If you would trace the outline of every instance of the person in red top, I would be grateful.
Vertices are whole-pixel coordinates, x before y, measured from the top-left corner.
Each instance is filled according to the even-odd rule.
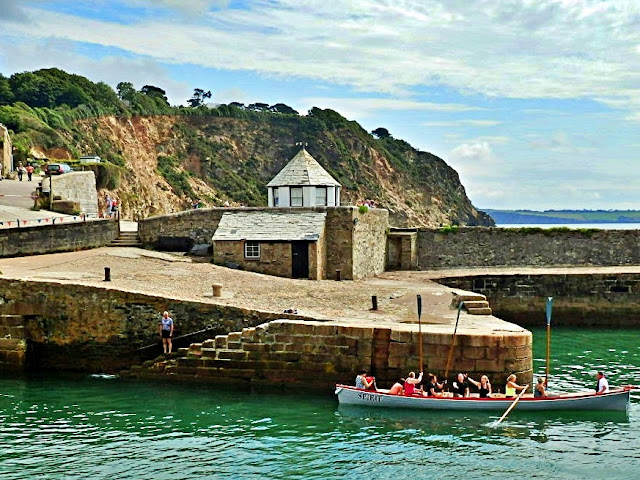
[[[404,390],[406,396],[410,396],[416,394],[424,395],[422,389],[416,389],[415,386],[421,383],[423,376],[423,372],[420,373],[417,379],[415,376],[415,372],[410,372],[404,384]]]
[[[31,165],[29,165],[26,167],[26,171],[28,176],[28,181],[32,181],[32,176],[34,171],[34,167]]]

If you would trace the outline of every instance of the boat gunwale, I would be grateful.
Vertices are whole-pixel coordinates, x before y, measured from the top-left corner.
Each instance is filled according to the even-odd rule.
[[[405,398],[419,400],[448,400],[478,402],[512,402],[516,397],[491,397],[487,398],[473,397],[443,397],[433,396],[405,395],[391,394],[387,392],[381,392],[359,389],[354,386],[348,385],[336,384],[336,394],[339,394],[339,389],[343,389],[375,395],[381,395],[396,398]],[[627,386],[611,389],[609,393],[586,392],[578,392],[546,397],[522,397],[519,402],[545,402],[561,400],[564,401],[589,398],[598,398],[621,395],[625,393],[629,394],[633,388]]]

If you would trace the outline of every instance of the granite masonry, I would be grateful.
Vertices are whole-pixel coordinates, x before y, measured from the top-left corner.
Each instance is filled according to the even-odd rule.
[[[415,325],[396,325],[390,328],[352,326],[330,322],[305,322],[277,320],[259,326],[215,337],[179,350],[172,358],[161,357],[133,368],[124,374],[128,377],[218,383],[236,383],[244,386],[299,387],[331,390],[335,383],[353,384],[356,371],[363,367],[374,375],[380,388],[387,387],[412,370],[418,370],[418,333]],[[522,382],[532,383],[531,332],[501,332],[488,335],[458,335],[450,377],[461,371],[468,372],[473,378],[487,373],[495,386],[504,385],[508,373],[516,373]],[[424,354],[424,369],[442,376],[445,370],[452,334],[426,333],[422,335]]]
[[[363,211],[355,207],[314,207],[312,208],[241,208],[237,209],[225,208],[201,209],[149,218],[139,222],[139,236],[142,243],[149,248],[172,250],[187,250],[195,244],[202,243],[210,244],[224,213],[235,211],[246,212],[273,212],[326,213],[324,239],[317,242],[316,248],[309,250],[309,261],[317,263],[317,274],[310,278],[320,278],[336,279],[338,269],[342,279],[359,279],[371,277],[384,271],[386,262],[386,237],[388,225],[388,211],[381,209],[371,209]],[[275,272],[284,276],[291,276],[290,262],[285,257],[281,265],[275,265],[271,256],[268,264],[261,266],[255,264],[246,268],[265,273]],[[240,258],[241,248],[237,245],[226,248],[223,252],[213,253],[220,259],[230,253],[236,258]],[[270,246],[275,254],[282,254],[278,247]]]
[[[423,270],[442,268],[471,267],[525,266],[614,265],[640,265],[640,230],[625,230],[509,229],[474,227],[462,227],[454,231],[446,232],[440,229],[419,229],[418,234],[418,267]]]
[[[42,183],[43,191],[50,191],[49,181],[52,180],[54,198],[59,196],[63,201],[72,202],[78,205],[79,213],[84,214],[90,217],[98,217],[98,201],[95,175],[93,171],[86,171],[82,172],[73,172],[44,178]]]
[[[195,302],[104,288],[63,283],[13,280],[0,278],[0,315],[18,315],[24,318],[24,338],[29,348],[29,362],[32,368],[113,372],[154,356],[161,352],[158,334],[159,319],[162,311],[169,310],[176,321],[176,338],[184,345],[216,335],[263,323],[276,318],[286,318],[290,316],[215,304]]]
[[[627,327],[636,328],[640,327],[640,312],[637,307],[640,302],[640,274],[597,274],[593,273],[575,274],[558,274],[547,273],[537,275],[533,274],[521,275],[475,275],[441,278],[436,281],[447,286],[480,293],[486,296],[495,315],[500,318],[524,327],[544,327],[545,323],[544,310],[547,297],[554,297],[553,316],[555,326],[579,326],[612,328]]]
[[[37,226],[29,226],[0,230],[0,257],[32,255],[79,250],[109,245],[119,235],[119,225],[118,221],[105,220],[66,221],[58,219],[56,225],[48,224]]]

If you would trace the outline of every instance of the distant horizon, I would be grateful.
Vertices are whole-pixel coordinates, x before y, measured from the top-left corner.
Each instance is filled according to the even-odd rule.
[[[165,89],[171,104],[184,104],[198,87],[211,92],[213,103],[285,103],[303,114],[313,106],[332,109],[369,130],[386,127],[393,136],[442,158],[457,171],[472,203],[494,209],[516,209],[515,204],[536,210],[567,209],[578,204],[590,209],[640,209],[640,181],[640,163],[636,160],[640,134],[640,2],[630,0],[565,2],[538,0],[455,2],[435,0],[426,4],[413,0],[399,3],[362,0],[339,5],[327,1],[261,0],[115,0],[108,2],[77,0],[2,0],[0,70],[4,74],[54,67],[114,86],[119,82],[132,82],[136,88],[153,84]]]

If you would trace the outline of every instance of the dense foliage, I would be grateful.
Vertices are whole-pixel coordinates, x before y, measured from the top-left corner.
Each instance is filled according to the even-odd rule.
[[[271,105],[259,102],[246,105],[236,102],[211,107],[204,102],[212,96],[210,91],[196,88],[188,106],[170,106],[164,89],[148,84],[138,90],[131,82],[119,82],[115,91],[102,82],[96,83],[54,68],[15,74],[8,78],[0,75],[0,121],[11,130],[16,160],[26,160],[33,147],[50,152],[63,151],[76,158],[82,155],[98,155],[110,165],[125,167],[125,152],[101,121],[89,122],[85,119],[114,116],[117,122],[128,122],[132,129],[136,118],[164,115],[178,116],[169,135],[157,149],[157,173],[164,177],[176,195],[184,199],[194,199],[198,196],[191,187],[196,176],[217,192],[215,200],[226,199],[247,205],[266,205],[265,185],[299,149],[298,142],[309,143],[309,151],[342,185],[352,201],[362,198],[371,198],[401,216],[408,210],[419,211],[427,218],[447,218],[450,223],[473,224],[492,224],[491,219],[473,208],[455,171],[438,157],[415,149],[405,141],[394,138],[387,129],[380,127],[369,133],[356,122],[348,120],[333,110],[314,107],[304,116],[282,102]],[[107,188],[116,188],[125,170],[100,169],[100,183]]]

